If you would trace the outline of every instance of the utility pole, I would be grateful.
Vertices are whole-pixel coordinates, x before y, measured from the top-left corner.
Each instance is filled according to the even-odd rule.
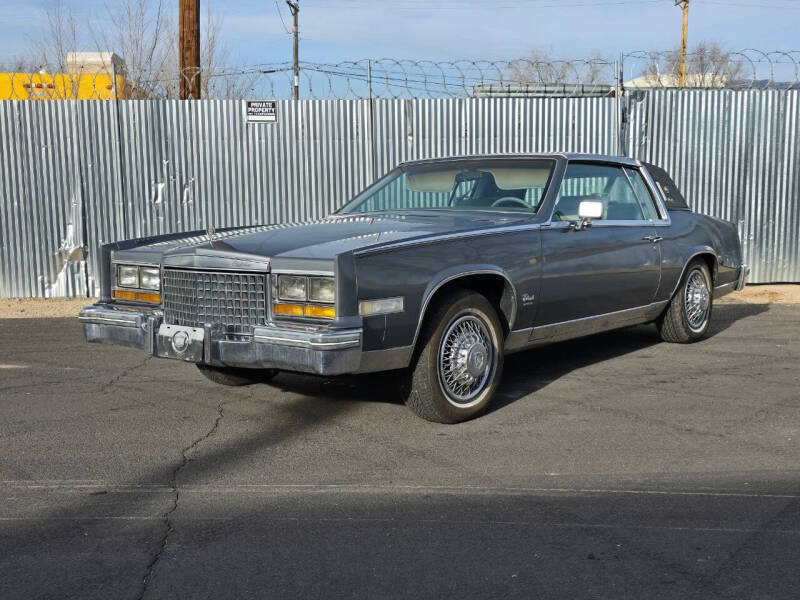
[[[180,72],[179,91],[181,99],[199,99],[201,86],[200,59],[200,21],[199,0],[179,0],[179,64]]]
[[[682,6],[682,28],[681,51],[679,85],[681,87],[685,87],[686,67],[687,43],[688,23],[688,16],[690,0],[675,0],[675,6]]]
[[[294,100],[299,100],[299,31],[298,26],[299,0],[294,1],[290,0],[286,0],[286,3],[289,7],[293,17],[293,27],[292,31],[293,37],[293,62],[294,82],[293,86],[294,92]]]

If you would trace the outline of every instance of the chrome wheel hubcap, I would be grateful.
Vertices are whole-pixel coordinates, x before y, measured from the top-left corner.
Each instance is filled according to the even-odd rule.
[[[438,355],[439,377],[441,386],[447,398],[461,407],[474,401],[484,388],[492,370],[494,359],[494,354],[487,326],[477,316],[467,315],[455,319],[447,329],[440,344]]]
[[[684,307],[687,320],[690,328],[696,331],[702,328],[707,318],[710,305],[710,295],[705,276],[700,270],[695,270],[688,277],[685,289],[684,300]]]

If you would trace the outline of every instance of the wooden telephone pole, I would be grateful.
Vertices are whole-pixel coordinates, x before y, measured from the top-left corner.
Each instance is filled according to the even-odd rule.
[[[292,31],[293,37],[293,61],[294,81],[293,86],[294,94],[294,100],[299,100],[299,32],[298,25],[299,1],[286,0],[286,3],[289,7],[293,17],[293,27]]]
[[[181,99],[199,99],[201,86],[200,59],[200,21],[199,0],[179,0],[179,64],[180,72],[179,91]]]
[[[682,6],[682,29],[681,52],[679,80],[679,87],[685,87],[686,69],[687,41],[688,27],[688,20],[689,4],[690,0],[675,0],[675,6]]]

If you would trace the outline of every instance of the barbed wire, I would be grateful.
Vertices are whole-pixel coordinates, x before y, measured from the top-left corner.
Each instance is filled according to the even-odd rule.
[[[595,58],[563,60],[521,59],[496,61],[466,60],[442,61],[406,60],[386,58],[336,62],[301,62],[299,83],[301,99],[368,99],[500,97],[562,97],[611,95],[616,89],[679,88],[679,55],[673,51],[663,52],[635,51],[620,55],[619,59]],[[57,68],[40,68],[33,72],[0,72],[0,99],[79,99],[96,100],[179,98],[182,80],[192,85],[198,77],[203,98],[250,98],[291,99],[293,91],[293,65],[289,62],[274,62],[210,70],[192,69],[170,72],[140,72],[69,73]],[[754,49],[726,52],[705,49],[687,54],[685,87],[697,89],[800,89],[800,51],[763,51]]]
[[[685,87],[700,88],[745,90],[750,89],[800,89],[800,50],[784,51],[765,51],[754,49],[746,49],[738,51],[722,51],[713,48],[687,54],[686,65]],[[629,88],[674,88],[680,86],[680,56],[678,51],[656,52],[638,51],[622,55],[624,87]]]

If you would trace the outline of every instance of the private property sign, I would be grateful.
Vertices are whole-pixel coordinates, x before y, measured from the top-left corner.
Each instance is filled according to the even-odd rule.
[[[246,101],[246,121],[249,123],[272,123],[277,122],[277,101],[269,101],[263,100],[261,101]]]

